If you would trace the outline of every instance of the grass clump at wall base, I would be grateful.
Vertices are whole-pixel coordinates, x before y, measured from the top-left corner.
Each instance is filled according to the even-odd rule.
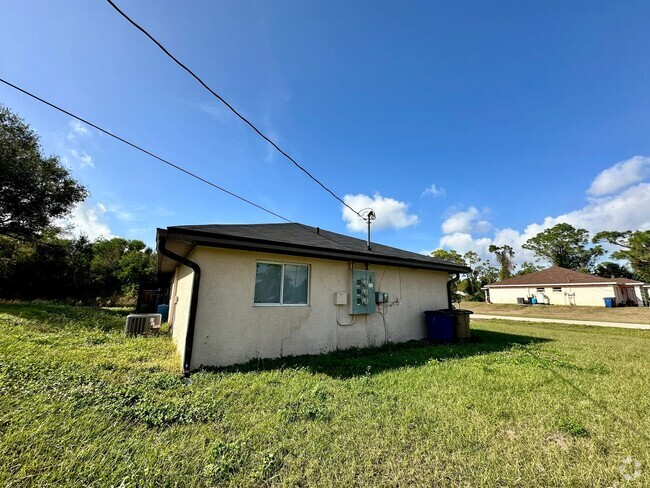
[[[258,361],[223,369],[204,369],[193,374],[190,381],[181,380],[179,357],[169,336],[124,337],[124,319],[127,312],[43,304],[0,304],[0,486],[49,486],[424,486],[623,486],[626,481],[619,468],[628,459],[641,465],[637,486],[648,485],[650,409],[647,387],[650,382],[650,335],[644,331],[496,321],[472,323],[476,343],[433,347],[419,342],[309,356]]]

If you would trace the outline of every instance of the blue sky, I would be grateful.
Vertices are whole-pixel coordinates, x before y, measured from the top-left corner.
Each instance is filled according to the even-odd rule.
[[[519,262],[530,257],[518,247],[526,238],[561,220],[594,232],[605,229],[650,229],[650,32],[647,28],[649,2],[299,2],[295,1],[165,2],[122,0],[118,4],[259,127],[354,207],[373,206],[379,216],[372,236],[379,242],[420,252],[443,246],[486,254],[490,243],[515,245]],[[347,220],[341,205],[270,148],[103,1],[41,2],[24,0],[1,3],[0,76],[89,119],[292,220],[363,238],[363,221]],[[270,222],[276,219],[174,171],[1,85],[0,101],[25,118],[40,134],[45,152],[60,155],[92,193],[90,199],[76,210],[70,220],[91,237],[117,235],[154,242],[155,228],[181,224]]]

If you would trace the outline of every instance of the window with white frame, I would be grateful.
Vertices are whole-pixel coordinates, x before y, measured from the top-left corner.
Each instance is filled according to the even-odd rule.
[[[540,287],[536,288],[536,290],[538,293],[543,293],[545,292],[545,288],[544,287]]]
[[[309,265],[271,262],[257,262],[254,298],[254,304],[259,305],[307,305],[309,290]]]
[[[562,292],[562,288],[560,287],[553,287],[553,292],[559,293]]]

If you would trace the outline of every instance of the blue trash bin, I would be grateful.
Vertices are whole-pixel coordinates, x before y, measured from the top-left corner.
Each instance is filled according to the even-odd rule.
[[[615,298],[613,297],[605,297],[604,300],[605,305],[607,308],[611,308],[615,307]]]
[[[434,343],[445,343],[452,342],[454,338],[456,317],[444,311],[437,310],[439,311],[426,311],[424,312],[426,320],[427,332],[429,342]]]
[[[165,304],[161,304],[157,306],[157,313],[161,314],[162,316],[162,322],[168,322],[169,310],[169,305]]]

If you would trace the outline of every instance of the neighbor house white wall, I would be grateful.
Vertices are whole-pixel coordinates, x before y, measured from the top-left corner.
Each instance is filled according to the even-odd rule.
[[[549,300],[551,305],[571,305],[569,294],[575,293],[575,298],[573,304],[579,306],[604,306],[604,297],[617,297],[614,285],[557,285],[561,288],[561,292],[553,292],[553,286],[544,286],[545,289],[544,294]],[[526,297],[533,296],[537,297],[537,287],[531,287],[524,286],[520,287],[489,287],[490,302],[496,303],[517,304],[517,297]]]
[[[347,312],[349,308],[334,306],[334,293],[340,291],[351,292],[351,270],[348,262],[203,247],[196,247],[189,258],[201,266],[201,279],[191,369],[206,365],[221,366],[244,362],[254,358],[271,358],[290,355],[313,354],[347,348],[379,345],[385,342],[387,328],[389,341],[398,342],[426,337],[423,311],[447,308],[446,282],[448,273],[371,265],[376,277],[376,290],[388,292],[390,302],[399,301],[386,307],[386,330],[380,313],[357,316],[353,325],[341,326],[337,324],[337,307],[341,323],[349,323],[352,318]],[[257,260],[310,264],[310,294],[308,306],[254,306],[253,301]],[[180,273],[174,330],[174,336],[179,347],[183,345],[191,287],[191,271]],[[188,278],[190,286],[183,285]]]
[[[643,303],[642,285],[638,285],[638,286],[634,286],[634,294],[636,298],[636,302],[640,305],[644,304]]]

